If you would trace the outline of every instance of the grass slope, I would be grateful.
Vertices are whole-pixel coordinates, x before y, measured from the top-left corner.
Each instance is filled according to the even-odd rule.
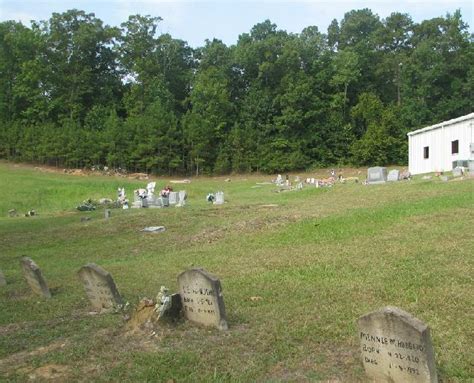
[[[387,305],[398,306],[431,325],[438,371],[441,382],[466,382],[474,380],[472,331],[474,324],[472,306],[474,181],[447,182],[419,180],[366,187],[359,184],[336,186],[330,189],[306,188],[300,192],[274,193],[271,185],[253,186],[269,177],[234,177],[230,183],[221,178],[201,178],[183,187],[189,192],[188,207],[180,209],[113,210],[111,220],[104,220],[102,211],[81,214],[73,208],[85,198],[114,197],[117,186],[125,186],[128,193],[145,183],[110,177],[83,177],[41,172],[0,163],[0,268],[6,276],[9,285],[0,291],[0,375],[6,381],[26,381],[30,375],[39,377],[46,366],[53,366],[60,379],[71,381],[187,381],[191,382],[306,381],[366,381],[359,358],[355,322],[360,315]],[[165,326],[154,335],[132,336],[124,334],[121,315],[91,316],[83,290],[76,276],[77,270],[86,262],[95,262],[111,272],[123,297],[133,305],[143,296],[154,297],[162,284],[176,291],[176,276],[187,267],[200,266],[221,277],[230,329],[227,333],[195,327],[183,322],[174,327]],[[18,262],[21,255],[31,256],[40,266],[53,292],[53,298],[47,302],[32,295],[21,275]],[[227,202],[224,206],[209,206],[204,200],[206,192],[224,190]],[[8,218],[5,213],[14,206],[19,212],[35,208],[40,216]],[[147,235],[137,231],[147,225],[166,225],[167,231],[158,235]],[[81,216],[91,216],[91,221],[81,223]],[[159,188],[169,180],[158,179]],[[266,207],[262,204],[278,204],[277,208]]]

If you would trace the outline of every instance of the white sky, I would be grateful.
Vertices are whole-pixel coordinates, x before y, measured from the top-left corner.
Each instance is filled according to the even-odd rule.
[[[173,37],[187,41],[192,47],[202,46],[206,38],[218,38],[228,45],[235,44],[239,34],[249,32],[254,25],[268,18],[280,28],[289,32],[300,33],[306,26],[315,25],[322,32],[326,32],[328,26],[335,17],[339,22],[347,11],[354,9],[369,8],[383,19],[393,12],[408,13],[416,22],[452,13],[457,9],[461,10],[464,22],[469,23],[471,34],[473,30],[473,0],[401,0],[397,1],[377,0],[360,1],[356,0],[259,0],[255,1],[245,0],[214,0],[210,1],[200,0],[81,0],[0,0],[0,21],[11,20],[21,21],[28,26],[30,20],[47,20],[53,12],[63,12],[69,9],[76,8],[95,15],[109,25],[118,26],[132,14],[159,16],[165,19],[160,24],[161,32],[170,33]]]

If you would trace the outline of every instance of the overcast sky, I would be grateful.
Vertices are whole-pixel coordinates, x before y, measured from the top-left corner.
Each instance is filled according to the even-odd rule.
[[[218,38],[228,45],[235,44],[240,33],[248,32],[257,23],[269,19],[281,29],[298,34],[307,26],[315,25],[324,33],[332,19],[341,20],[345,13],[353,9],[369,8],[383,19],[393,12],[408,13],[416,22],[452,13],[457,9],[461,10],[464,21],[470,25],[469,31],[473,32],[473,0],[400,0],[396,1],[378,0],[361,1],[339,0],[259,0],[255,1],[245,0],[216,0],[212,1],[196,0],[92,0],[0,0],[0,21],[13,20],[21,21],[29,26],[29,20],[47,20],[53,12],[61,12],[75,8],[92,13],[109,25],[118,26],[132,14],[159,16],[163,18],[160,27],[162,33],[170,33],[173,37],[187,41],[193,47],[203,46],[205,39]]]

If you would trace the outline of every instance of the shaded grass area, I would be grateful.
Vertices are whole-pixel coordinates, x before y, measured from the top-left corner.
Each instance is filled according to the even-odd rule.
[[[242,177],[225,184],[222,179],[200,179],[185,187],[189,192],[189,206],[183,209],[125,211],[113,210],[110,221],[103,220],[102,212],[76,213],[71,210],[76,196],[62,197],[65,211],[44,205],[45,213],[33,218],[0,219],[1,246],[0,265],[10,284],[0,293],[0,369],[10,381],[23,381],[35,368],[53,363],[69,366],[68,381],[213,381],[217,382],[252,381],[364,381],[363,369],[359,360],[355,321],[360,315],[386,305],[397,305],[431,325],[440,379],[445,382],[467,382],[473,379],[472,305],[473,245],[473,181],[444,183],[417,181],[371,187],[359,185],[337,185],[332,189],[305,189],[300,192],[274,193],[272,186],[252,189],[258,178]],[[142,296],[154,297],[162,284],[176,290],[176,275],[188,267],[200,265],[221,278],[230,327],[228,332],[197,328],[183,322],[174,327],[165,326],[154,335],[130,336],[124,334],[120,315],[91,316],[82,288],[74,273],[86,262],[96,262],[112,273],[122,295],[134,305]],[[40,266],[54,293],[49,302],[32,296],[20,274],[18,261],[21,255],[31,256]],[[79,178],[88,195],[114,192],[117,181],[105,179],[95,186],[96,179]],[[208,206],[204,200],[205,192],[223,189],[229,202],[223,206]],[[34,179],[35,184],[42,183],[45,175],[26,170],[16,171],[0,167],[0,173]],[[168,230],[160,235],[146,235],[137,231],[145,226],[164,224]],[[57,342],[66,344],[63,348],[32,355],[38,348]],[[261,208],[261,204],[278,203],[278,208]],[[84,214],[93,218],[88,222],[79,222]],[[4,194],[3,207],[13,203]],[[76,184],[65,183],[63,188],[75,188]],[[60,179],[67,176],[47,174]]]

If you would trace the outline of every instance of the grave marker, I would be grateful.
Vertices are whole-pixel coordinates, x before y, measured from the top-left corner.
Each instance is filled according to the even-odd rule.
[[[170,192],[169,195],[169,205],[176,205],[179,201],[178,192]]]
[[[178,194],[178,199],[179,201],[177,205],[178,206],[180,207],[185,206],[187,197],[187,194],[185,190],[180,190]]]
[[[408,313],[396,307],[386,307],[380,310],[362,316],[358,321],[358,335],[360,342],[362,360],[367,376],[377,382],[398,383],[434,383],[438,382],[435,366],[434,353],[430,336],[430,329],[422,322]]]
[[[81,268],[78,273],[80,278],[83,283],[86,293],[93,307],[103,312],[111,311],[115,308],[122,304],[122,299],[118,291],[111,275],[105,270],[96,264],[90,263]]]
[[[384,167],[370,167],[372,168],[368,168],[368,173],[367,182],[370,184],[385,183],[387,180],[387,169]]]
[[[7,285],[6,280],[4,276],[4,275],[0,269],[0,286],[5,286]]]
[[[109,209],[105,209],[105,213],[104,213],[105,215],[105,219],[109,219],[111,216],[111,210]]]
[[[22,270],[24,276],[27,282],[31,289],[35,294],[40,295],[47,298],[51,298],[51,294],[44,278],[39,267],[31,258],[27,257],[21,257],[20,263]]]
[[[214,204],[219,205],[224,204],[224,193],[220,191],[215,193],[215,199]]]
[[[389,182],[395,182],[399,180],[399,176],[400,174],[399,170],[395,169],[393,169],[388,173],[387,180]]]
[[[221,330],[227,330],[228,326],[226,318],[225,309],[221,285],[219,279],[202,269],[192,269],[181,273],[178,277],[178,286],[183,308],[185,318],[193,322],[207,326],[213,326]]]

